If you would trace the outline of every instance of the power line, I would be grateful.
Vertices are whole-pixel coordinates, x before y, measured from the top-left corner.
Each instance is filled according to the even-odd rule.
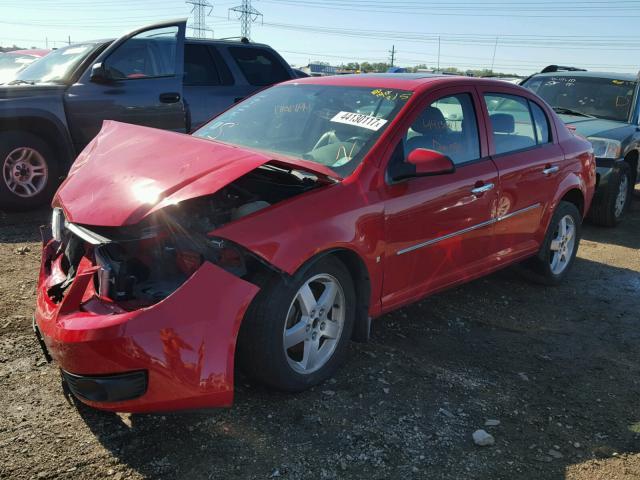
[[[193,5],[192,10],[194,20],[192,28],[194,37],[197,38],[207,38],[207,32],[211,32],[213,37],[213,30],[206,26],[206,17],[211,14],[213,6],[208,0],[185,0],[185,3]]]
[[[234,12],[239,14],[239,18],[241,22],[241,36],[250,39],[251,37],[251,24],[256,21],[258,17],[263,18],[263,14],[251,6],[251,0],[242,0],[241,5],[235,7],[229,8],[229,12]]]

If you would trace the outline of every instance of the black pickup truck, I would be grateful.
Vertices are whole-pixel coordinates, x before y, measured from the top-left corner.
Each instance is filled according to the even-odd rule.
[[[639,160],[640,144],[640,106],[639,95],[640,83],[636,74],[590,72],[580,68],[551,65],[524,80],[521,85],[532,90],[545,100],[568,126],[591,141],[596,159],[598,184],[589,214],[590,219],[595,223],[606,226],[614,226],[619,223],[632,199],[636,182],[640,181],[640,164]]]
[[[58,49],[21,71],[14,80],[0,87],[0,209],[26,209],[47,202],[77,155],[100,130],[103,120],[109,119],[189,133],[229,106],[263,87],[296,77],[289,65],[270,47],[245,41],[185,39],[186,19],[147,25],[116,39],[83,42]]]

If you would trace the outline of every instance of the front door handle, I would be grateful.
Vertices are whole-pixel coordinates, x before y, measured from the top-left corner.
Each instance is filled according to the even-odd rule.
[[[559,167],[557,166],[546,166],[542,171],[543,174],[545,175],[549,175],[553,173],[555,173],[559,171]]]
[[[175,92],[166,92],[168,93],[163,93],[159,95],[159,98],[160,102],[165,103],[175,103],[179,102],[181,97],[179,93]]]
[[[494,184],[492,183],[488,183],[483,185],[476,187],[471,190],[471,193],[475,195],[479,195],[487,192],[493,189],[494,188]]]

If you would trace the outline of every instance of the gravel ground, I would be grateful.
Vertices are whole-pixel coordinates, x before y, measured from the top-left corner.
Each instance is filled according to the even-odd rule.
[[[56,366],[45,363],[30,327],[39,258],[38,225],[48,221],[48,211],[0,216],[0,478],[22,479],[33,478],[137,478],[242,479],[280,477],[290,479],[356,478],[503,479],[639,479],[640,473],[640,201],[620,228],[611,230],[587,226],[574,270],[567,283],[552,289],[528,283],[512,268],[431,298],[377,319],[370,344],[352,344],[348,361],[333,380],[298,396],[273,393],[238,377],[235,407],[230,409],[166,415],[119,415],[100,412],[75,404],[63,394]],[[473,444],[472,433],[482,428],[495,438],[495,445],[482,447]]]

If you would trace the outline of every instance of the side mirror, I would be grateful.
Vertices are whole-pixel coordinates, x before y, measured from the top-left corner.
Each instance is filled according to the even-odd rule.
[[[412,176],[429,176],[447,174],[455,172],[455,166],[453,162],[449,157],[431,149],[418,148],[411,151],[407,158],[407,163],[415,167],[415,172]]]
[[[90,81],[97,83],[107,83],[111,81],[110,75],[109,74],[103,63],[94,63],[91,68]]]

